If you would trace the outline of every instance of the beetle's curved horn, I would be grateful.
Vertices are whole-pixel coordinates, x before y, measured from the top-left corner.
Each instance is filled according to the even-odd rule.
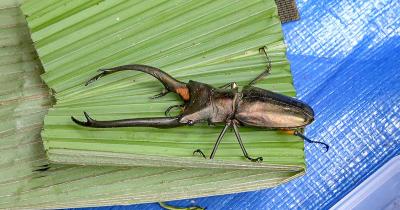
[[[101,72],[97,75],[88,80],[85,85],[87,85],[107,75],[117,72],[127,70],[140,71],[151,75],[157,79],[163,84],[167,91],[161,94],[165,94],[168,92],[174,92],[181,96],[181,98],[185,101],[189,100],[189,91],[187,87],[186,88],[186,83],[179,81],[174,78],[167,73],[157,68],[145,65],[136,64],[132,64],[130,65],[126,65],[105,69],[100,69],[99,72]]]
[[[176,117],[163,117],[147,118],[143,118],[125,119],[119,120],[101,121],[95,120],[88,115],[88,113],[84,112],[84,115],[86,119],[86,121],[81,121],[73,117],[71,117],[72,121],[79,125],[86,127],[102,128],[125,127],[148,127],[165,128],[176,127],[184,125],[180,123],[178,118]]]

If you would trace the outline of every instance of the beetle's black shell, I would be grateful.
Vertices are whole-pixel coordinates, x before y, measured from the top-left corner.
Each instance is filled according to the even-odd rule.
[[[246,86],[242,92],[242,96],[237,108],[235,119],[245,125],[268,128],[292,128],[303,127],[311,123],[314,119],[314,113],[311,107],[297,99],[263,89],[251,86]]]
[[[243,125],[268,128],[294,128],[303,127],[311,123],[314,118],[314,113],[311,107],[297,99],[263,89],[251,86],[246,86],[241,93],[237,93],[235,89],[223,89],[215,88],[207,84],[194,81],[189,81],[188,86],[190,95],[190,99],[180,119],[180,123],[194,123],[208,121],[214,123],[225,123],[229,117],[238,120]],[[233,107],[235,94],[237,94],[237,104],[235,111]]]

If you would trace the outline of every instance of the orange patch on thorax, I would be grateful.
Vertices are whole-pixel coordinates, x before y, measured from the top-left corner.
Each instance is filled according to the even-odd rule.
[[[189,89],[186,87],[182,87],[178,88],[175,90],[177,94],[178,93],[181,96],[184,101],[188,101],[190,97],[189,93]]]

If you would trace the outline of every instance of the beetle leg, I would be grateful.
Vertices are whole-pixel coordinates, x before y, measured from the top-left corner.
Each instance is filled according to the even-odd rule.
[[[183,110],[182,107],[183,109],[184,105],[173,105],[169,107],[168,107],[165,112],[165,116],[168,117],[170,117],[169,113],[172,109],[177,108],[181,108],[181,110]]]
[[[222,139],[226,132],[228,128],[229,126],[230,128],[231,122],[228,122],[223,129],[219,135],[217,140],[214,146],[210,156],[210,159],[213,159],[215,155],[216,151],[217,150],[219,145],[222,140]]]
[[[235,122],[233,124],[232,122],[234,131],[236,137],[238,141],[244,156],[248,159],[252,161],[253,162],[262,162],[263,160],[263,158],[262,157],[252,158],[249,156],[245,148],[240,135],[239,132],[238,128]]]
[[[193,154],[194,156],[197,152],[198,153],[204,158],[207,159],[205,155],[202,151],[203,150],[198,149],[194,151]]]
[[[270,74],[271,66],[271,61],[267,53],[265,48],[267,47],[265,46],[259,49],[260,53],[264,52],[263,53],[265,54],[267,61],[267,68],[259,75],[248,84],[249,86],[253,85],[258,81],[264,77]]]
[[[329,145],[323,142],[310,140],[310,139],[305,136],[298,131],[296,129],[293,134],[293,135],[301,137],[302,139],[310,143],[313,143],[322,144],[325,150],[327,151],[325,151],[326,153],[329,149]]]
[[[220,133],[216,142],[211,153],[210,158],[211,159],[213,159],[220,143],[228,128],[229,126],[230,128],[231,122],[228,122]],[[203,157],[205,157],[204,153],[199,149],[198,149],[194,151],[193,154],[198,153],[202,154]]]
[[[169,93],[171,92],[166,89],[162,89],[164,90],[158,94],[155,95],[150,97],[150,99],[156,99],[164,96],[168,94]]]

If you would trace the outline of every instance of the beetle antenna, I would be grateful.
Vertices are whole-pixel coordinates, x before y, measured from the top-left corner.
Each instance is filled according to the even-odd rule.
[[[294,135],[297,136],[301,137],[304,140],[310,143],[313,143],[322,144],[325,150],[327,151],[325,151],[326,153],[329,149],[329,145],[323,142],[317,141],[315,141],[311,140],[298,131],[296,131],[298,130],[294,131]]]

